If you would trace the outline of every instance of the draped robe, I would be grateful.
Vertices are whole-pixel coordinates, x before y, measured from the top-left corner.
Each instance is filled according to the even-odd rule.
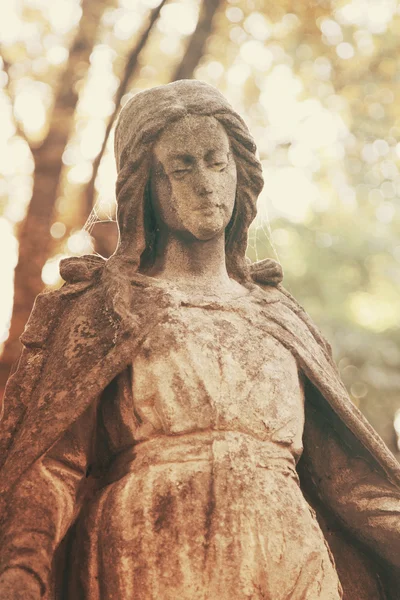
[[[333,362],[329,347],[306,314],[282,286],[263,283],[264,313],[269,333],[293,354],[305,379],[305,406],[304,451],[298,467],[303,494],[315,510],[322,530],[334,556],[346,600],[399,599],[398,585],[400,573],[400,470],[397,463],[378,436],[349,399]],[[94,268],[71,278],[61,290],[39,296],[22,340],[25,347],[16,372],[10,379],[6,391],[0,439],[2,446],[1,494],[3,517],[7,516],[7,500],[16,484],[28,476],[35,463],[49,451],[69,428],[103,397],[113,394],[132,358],[133,349],[138,348],[151,330],[164,319],[169,302],[168,295],[148,284],[148,279],[139,275],[132,277],[132,307],[130,319],[123,320],[114,312],[102,279],[102,269],[94,262]],[[60,597],[63,582],[58,573],[68,578],[68,545],[75,532],[72,526],[57,551],[52,572],[56,599]],[[96,468],[89,474],[81,499],[83,505],[98,481],[107,476],[111,458],[104,448],[98,451]],[[260,265],[253,268],[254,280],[262,281]]]

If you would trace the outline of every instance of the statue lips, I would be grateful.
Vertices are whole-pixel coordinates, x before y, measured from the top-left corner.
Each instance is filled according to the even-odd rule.
[[[216,211],[222,209],[223,205],[220,203],[211,202],[207,202],[199,206],[201,207],[197,210],[206,216],[210,216],[214,215]]]

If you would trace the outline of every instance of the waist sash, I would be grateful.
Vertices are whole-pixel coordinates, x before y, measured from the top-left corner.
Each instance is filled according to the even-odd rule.
[[[219,466],[225,466],[232,469],[238,468],[245,463],[247,468],[258,468],[290,474],[298,481],[295,458],[289,447],[266,440],[260,440],[248,434],[240,432],[207,430],[178,435],[162,435],[142,441],[116,455],[102,484],[107,485],[116,481],[130,473],[134,473],[152,466],[171,463],[184,463],[206,461],[210,463],[217,462]]]

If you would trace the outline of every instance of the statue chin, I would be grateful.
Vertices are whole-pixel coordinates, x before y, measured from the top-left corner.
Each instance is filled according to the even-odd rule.
[[[212,217],[204,218],[200,219],[187,230],[192,234],[192,236],[200,241],[208,241],[220,235],[224,230],[227,224],[224,219],[216,217],[214,214]]]
[[[208,241],[220,235],[223,230],[223,228],[212,228],[214,229],[209,228],[205,228],[203,229],[202,229],[192,233],[192,234],[197,240],[202,241]]]

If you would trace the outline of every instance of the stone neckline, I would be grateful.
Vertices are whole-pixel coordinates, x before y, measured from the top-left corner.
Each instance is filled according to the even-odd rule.
[[[186,304],[191,304],[195,305],[199,303],[206,303],[225,304],[233,302],[240,301],[241,299],[250,298],[254,293],[253,289],[245,288],[243,285],[243,293],[237,294],[233,294],[229,292],[225,292],[221,294],[211,293],[205,293],[196,291],[190,292],[187,290],[183,290],[173,283],[165,280],[141,274],[140,276],[148,284],[162,289],[172,297],[181,301]],[[255,284],[254,288],[259,288]]]
[[[169,281],[150,276],[137,272],[132,280],[132,285],[154,288],[159,290],[169,297],[172,304],[184,306],[202,307],[215,308],[239,305],[244,301],[255,301],[262,304],[267,303],[274,303],[278,301],[277,297],[269,298],[257,283],[250,283],[248,287],[243,286],[243,294],[232,295],[227,293],[220,295],[211,293],[207,294],[196,292],[191,293],[181,289]]]

